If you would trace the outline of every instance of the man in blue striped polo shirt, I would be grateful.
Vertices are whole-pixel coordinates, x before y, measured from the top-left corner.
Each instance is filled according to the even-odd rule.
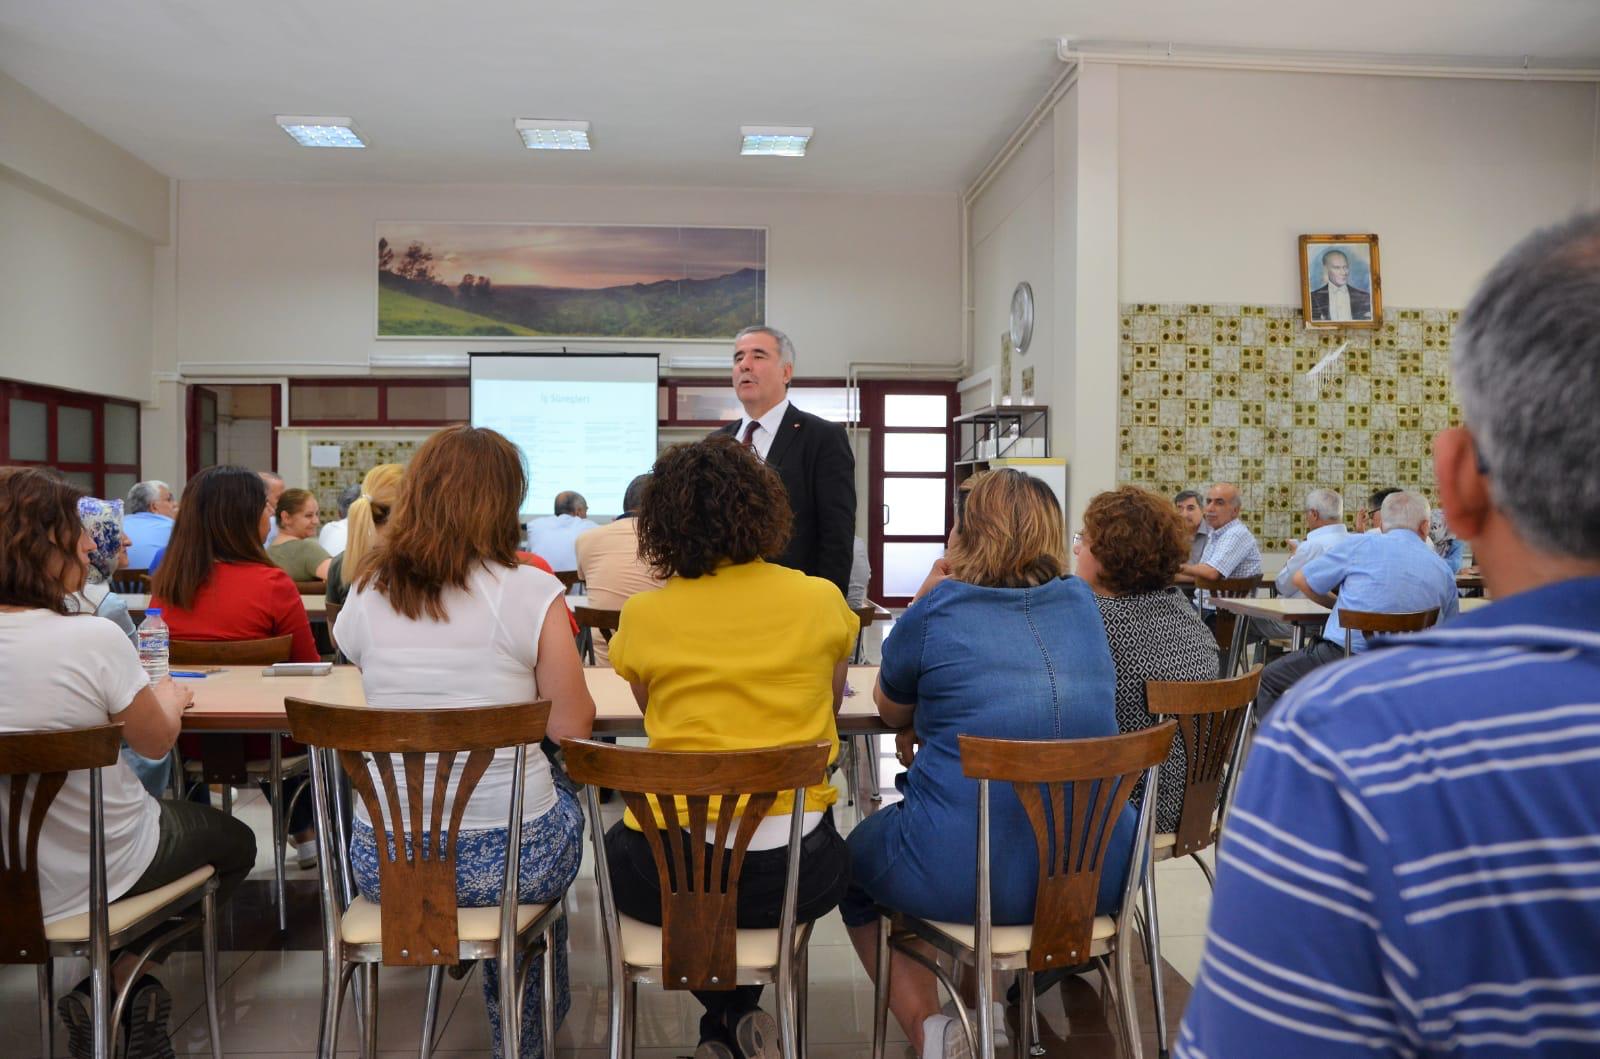
[[[1536,234],[1514,250],[1487,278],[1460,323],[1451,360],[1465,424],[1435,438],[1435,471],[1449,524],[1475,547],[1494,605],[1315,672],[1287,693],[1256,739],[1219,852],[1218,878],[1204,958],[1175,1052],[1186,1059],[1418,1055],[1593,1056],[1600,1049],[1600,461],[1600,214]]]

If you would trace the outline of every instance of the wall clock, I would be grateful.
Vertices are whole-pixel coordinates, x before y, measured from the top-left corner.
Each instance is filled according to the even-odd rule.
[[[1018,356],[1028,353],[1032,338],[1034,322],[1034,299],[1031,285],[1025,281],[1017,285],[1012,296],[1010,314],[1010,335],[1013,347]]]

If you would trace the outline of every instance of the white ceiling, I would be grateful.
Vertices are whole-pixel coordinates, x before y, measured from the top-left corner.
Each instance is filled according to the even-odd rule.
[[[1034,0],[537,0],[0,0],[0,69],[168,175],[188,179],[664,185],[951,192],[970,182],[1057,75],[1056,37],[1236,47],[1499,57],[1526,55],[1548,65],[1600,55],[1600,3],[1588,0]],[[274,114],[352,115],[371,145],[365,152],[298,149],[273,123]],[[511,125],[518,116],[590,120],[594,152],[526,152]],[[738,157],[740,124],[811,124],[818,131],[804,160]]]

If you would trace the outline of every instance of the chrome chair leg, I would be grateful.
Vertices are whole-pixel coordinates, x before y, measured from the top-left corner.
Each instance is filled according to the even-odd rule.
[[[1037,1002],[1033,972],[1024,969],[1018,976],[1018,983],[1020,995],[1019,1028],[1019,1043],[1012,1053],[1017,1056],[1025,1054],[1036,1057],[1045,1055],[1046,1050],[1041,1042]]]
[[[800,1059],[805,1059],[807,1051],[807,1044],[809,957],[809,944],[801,947],[797,957],[793,987],[797,1029],[797,1046]]]
[[[1167,1059],[1169,1044],[1166,1020],[1166,1004],[1160,952],[1160,933],[1155,876],[1155,865],[1151,864],[1146,869],[1143,880],[1145,949],[1151,980],[1159,1058]],[[1119,954],[1119,959],[1125,959],[1124,954]]]
[[[622,1024],[623,1032],[621,1037],[622,1049],[618,1054],[626,1059],[633,1059],[636,1033],[637,1004],[637,982],[629,981],[624,988],[625,1003]]]
[[[336,952],[324,956],[324,995],[322,1007],[322,1025],[319,1030],[318,1059],[336,1059],[338,1032],[344,992],[354,979],[356,964],[341,964]]]
[[[442,981],[445,969],[442,964],[429,967],[427,990],[424,1007],[424,1012],[419,1051],[419,1059],[427,1059],[431,1056],[436,1022],[442,987]]]
[[[286,815],[284,811],[283,797],[281,735],[276,732],[270,734],[270,760],[269,795],[271,814],[271,827],[274,845],[274,888],[280,934],[287,931],[287,917],[285,893],[285,871]]]
[[[47,956],[44,962],[37,966],[37,991],[39,1006],[39,1021],[41,1055],[47,1057],[54,1056],[53,1041],[54,1022],[52,1008],[52,960]]]
[[[542,968],[541,983],[542,1042],[544,1059],[553,1059],[555,1053],[556,1021],[556,998],[555,989],[556,961],[555,957],[556,937],[553,923],[551,929],[546,933],[542,952],[540,956]]]
[[[1112,954],[1117,983],[1117,996],[1120,1018],[1128,1044],[1125,1055],[1130,1059],[1143,1059],[1142,1044],[1138,1026],[1136,1005],[1133,986],[1132,963],[1128,953],[1120,949]]]
[[[201,926],[202,958],[208,1032],[213,1059],[222,1059],[221,1020],[218,993],[219,966],[218,962],[216,885],[214,881],[207,884],[202,900],[202,921]]]
[[[1207,880],[1209,886],[1214,892],[1215,884],[1215,878],[1213,870],[1199,853],[1195,853],[1193,858],[1200,868]]]
[[[885,1059],[888,1006],[892,960],[889,942],[889,920],[880,916],[877,921],[873,1035],[872,1042],[872,1059]]]
[[[362,1054],[363,1059],[376,1059],[377,1051],[379,996],[379,965],[374,963],[362,964],[361,971],[364,978],[364,994],[362,998],[362,1005],[364,1014]]]

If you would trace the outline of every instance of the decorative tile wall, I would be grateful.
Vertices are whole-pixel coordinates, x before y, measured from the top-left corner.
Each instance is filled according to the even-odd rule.
[[[1431,461],[1431,437],[1460,420],[1447,374],[1449,349],[1458,311],[1386,308],[1384,325],[1374,330],[1307,330],[1298,306],[1128,303],[1121,307],[1119,445],[1118,480],[1168,494],[1222,480],[1239,483],[1243,518],[1267,550],[1284,550],[1286,537],[1304,537],[1301,507],[1306,490],[1318,487],[1336,488],[1344,496],[1348,516],[1372,489],[1393,485],[1419,490],[1436,501]]]
[[[408,464],[422,442],[417,440],[378,439],[353,440],[347,435],[342,437],[322,438],[312,436],[307,438],[307,445],[338,445],[341,449],[339,468],[310,468],[310,489],[317,497],[324,522],[338,519],[338,497],[347,485],[360,483],[369,470],[384,463]]]

